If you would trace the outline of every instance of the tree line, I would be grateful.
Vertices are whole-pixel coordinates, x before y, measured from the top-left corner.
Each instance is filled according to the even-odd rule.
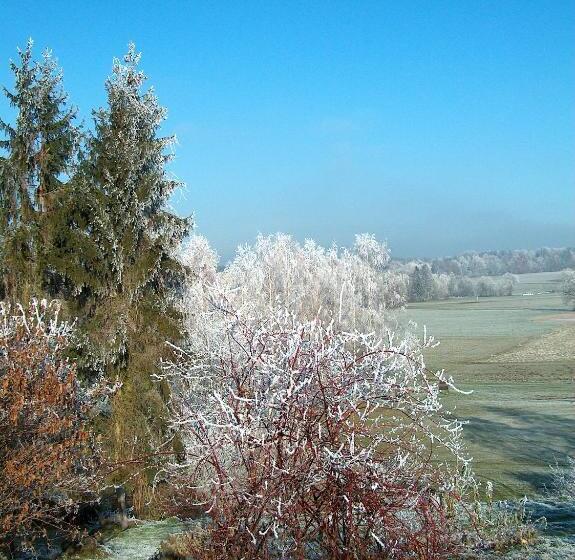
[[[542,272],[553,272],[571,268],[575,268],[575,248],[571,247],[561,248],[549,248],[545,247],[534,250],[505,250],[482,252],[466,252],[460,255],[452,257],[444,257],[421,261],[427,263],[434,274],[452,274],[458,276],[497,276],[505,274],[518,274]]]
[[[554,272],[575,268],[575,248],[566,248],[542,248],[535,250],[518,250],[483,252],[467,252],[458,256],[433,259],[404,261],[394,260],[390,262],[390,268],[398,274],[408,277],[404,280],[404,300],[416,302],[445,299],[449,297],[487,297],[511,295],[517,280],[514,275],[519,274],[543,272]]]
[[[408,273],[407,294],[406,299],[411,302],[419,302],[446,299],[450,297],[481,297],[510,296],[517,281],[514,275],[507,273],[501,276],[488,276],[472,277],[452,274],[438,273],[433,273],[428,263],[412,264],[412,270]]]

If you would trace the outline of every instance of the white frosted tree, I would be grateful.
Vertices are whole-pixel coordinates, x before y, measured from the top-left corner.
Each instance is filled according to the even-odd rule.
[[[568,305],[572,305],[575,309],[575,271],[565,271],[562,276],[562,285],[561,289],[564,302]]]
[[[160,378],[171,383],[172,430],[179,432],[187,460],[169,465],[163,473],[176,489],[181,507],[203,507],[213,520],[209,530],[211,545],[190,543],[189,555],[198,558],[308,558],[312,552],[331,559],[353,550],[355,558],[405,558],[419,550],[428,550],[422,558],[438,559],[457,549],[450,510],[456,504],[466,480],[459,476],[468,463],[461,442],[461,425],[442,409],[439,382],[453,383],[440,372],[429,372],[424,365],[421,351],[434,345],[432,338],[420,344],[415,337],[400,337],[388,329],[383,336],[339,329],[333,322],[326,324],[320,319],[300,320],[281,303],[258,315],[249,305],[237,310],[217,287],[206,286],[203,292],[206,302],[195,314],[195,324],[185,349],[176,349],[179,359],[166,364]],[[220,551],[220,556],[208,556],[211,548]]]
[[[401,306],[405,300],[406,280],[404,275],[388,268],[389,252],[385,244],[378,242],[373,235],[359,234],[352,249],[332,247],[325,249],[310,239],[301,244],[285,233],[271,236],[259,236],[254,244],[239,247],[235,257],[222,271],[216,274],[217,257],[202,237],[192,237],[181,258],[192,270],[193,274],[218,285],[225,291],[231,303],[238,309],[251,308],[253,313],[262,315],[281,304],[303,320],[321,319],[326,322],[334,321],[340,328],[358,328],[366,331],[383,329],[389,310]],[[190,297],[195,297],[197,288],[192,281]],[[190,302],[186,307],[186,312],[193,312],[195,304]]]

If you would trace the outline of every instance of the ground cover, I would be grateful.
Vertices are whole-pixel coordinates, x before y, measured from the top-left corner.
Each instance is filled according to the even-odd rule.
[[[426,355],[430,368],[444,368],[454,377],[458,385],[474,392],[469,396],[449,393],[445,404],[454,408],[457,416],[467,422],[466,437],[470,453],[474,458],[474,468],[481,479],[493,481],[496,485],[496,497],[515,497],[544,491],[552,476],[548,465],[565,463],[565,457],[575,449],[575,412],[573,379],[575,375],[575,323],[572,312],[564,305],[558,292],[560,273],[521,274],[513,296],[508,297],[469,299],[460,298],[410,305],[401,319],[415,321],[421,333],[423,326],[442,343]]]

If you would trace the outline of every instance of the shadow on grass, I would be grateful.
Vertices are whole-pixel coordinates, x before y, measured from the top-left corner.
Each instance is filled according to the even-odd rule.
[[[470,422],[465,428],[465,437],[468,442],[492,453],[494,462],[502,460],[505,466],[502,472],[519,482],[530,486],[534,491],[543,492],[550,486],[552,479],[551,465],[566,465],[567,455],[575,449],[575,423],[564,416],[542,412],[526,411],[516,407],[483,406],[488,417],[469,416],[464,418]]]

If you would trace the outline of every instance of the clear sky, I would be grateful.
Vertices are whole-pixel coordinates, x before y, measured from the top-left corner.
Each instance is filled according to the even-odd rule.
[[[0,39],[0,83],[12,85],[7,62],[31,35],[38,50],[50,47],[64,68],[66,88],[87,122],[92,108],[104,103],[103,81],[110,72],[112,57],[122,55],[131,39],[143,53],[142,66],[170,114],[164,131],[177,134],[179,145],[172,171],[188,184],[186,190],[172,201],[179,214],[195,213],[198,229],[227,258],[238,243],[253,240],[256,234],[283,231],[327,243],[350,244],[355,232],[369,231],[388,241],[396,256],[431,256],[468,250],[575,245],[575,2],[547,0],[366,1],[324,2],[261,1],[44,1],[0,0],[3,24]],[[6,101],[0,101],[1,115],[7,115]]]

